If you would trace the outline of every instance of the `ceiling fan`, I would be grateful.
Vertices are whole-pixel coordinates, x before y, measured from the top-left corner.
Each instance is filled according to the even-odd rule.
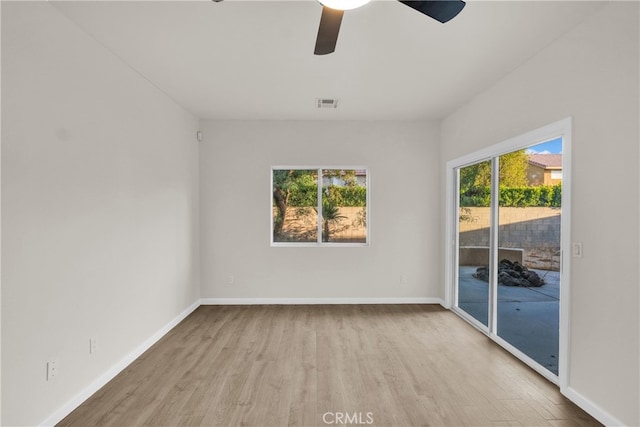
[[[318,0],[323,6],[322,12],[314,53],[316,55],[325,55],[334,52],[344,11],[357,8],[366,4],[371,0]],[[465,5],[465,1],[459,0],[406,1],[398,0],[399,2],[416,10],[442,23],[446,22],[458,15]]]

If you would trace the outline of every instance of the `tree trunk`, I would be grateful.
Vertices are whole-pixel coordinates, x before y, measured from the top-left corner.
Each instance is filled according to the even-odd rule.
[[[322,241],[325,242],[329,242],[330,235],[329,222],[330,221],[324,220],[323,223],[324,233],[323,231]]]
[[[277,210],[277,214],[274,223],[274,242],[282,233],[287,208],[288,196],[290,195],[284,193],[282,189],[278,188],[275,188],[273,193]]]

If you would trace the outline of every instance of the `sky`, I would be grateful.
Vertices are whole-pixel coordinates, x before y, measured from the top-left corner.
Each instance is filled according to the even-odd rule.
[[[557,154],[562,153],[562,138],[560,137],[550,141],[538,144],[527,149],[526,152],[529,154]]]

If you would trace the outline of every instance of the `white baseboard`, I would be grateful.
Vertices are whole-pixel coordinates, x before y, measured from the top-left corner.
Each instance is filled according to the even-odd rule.
[[[438,304],[443,305],[443,300],[439,298],[204,298],[200,300],[201,305],[325,305],[335,305],[339,304],[346,305],[387,304]]]
[[[588,399],[583,396],[573,388],[568,387],[562,392],[566,397],[600,422],[606,426],[622,426],[626,425]]]
[[[135,360],[196,309],[201,305],[199,299],[175,318],[165,325],[130,353],[113,366],[106,372],[100,376],[64,405],[52,414],[44,421],[39,425],[44,426],[53,426],[63,419],[81,404],[121,372]]]

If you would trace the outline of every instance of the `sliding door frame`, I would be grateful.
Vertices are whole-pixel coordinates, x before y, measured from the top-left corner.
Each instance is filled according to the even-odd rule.
[[[445,280],[446,284],[444,306],[458,314],[482,332],[546,378],[559,386],[562,393],[566,394],[568,383],[570,344],[569,336],[570,326],[570,286],[571,204],[571,142],[572,118],[569,117],[450,161],[446,162],[445,239]],[[458,222],[459,212],[458,181],[460,168],[483,161],[492,160],[492,170],[498,170],[498,157],[511,152],[528,148],[559,137],[563,138],[563,173],[562,196],[561,237],[561,263],[559,317],[559,336],[558,377],[497,335],[497,298],[495,286],[489,286],[489,310],[488,328],[457,307]],[[492,200],[490,272],[491,276],[490,285],[495,283],[495,267],[497,263],[497,255],[498,211],[497,207],[498,189],[498,182],[492,178]]]

